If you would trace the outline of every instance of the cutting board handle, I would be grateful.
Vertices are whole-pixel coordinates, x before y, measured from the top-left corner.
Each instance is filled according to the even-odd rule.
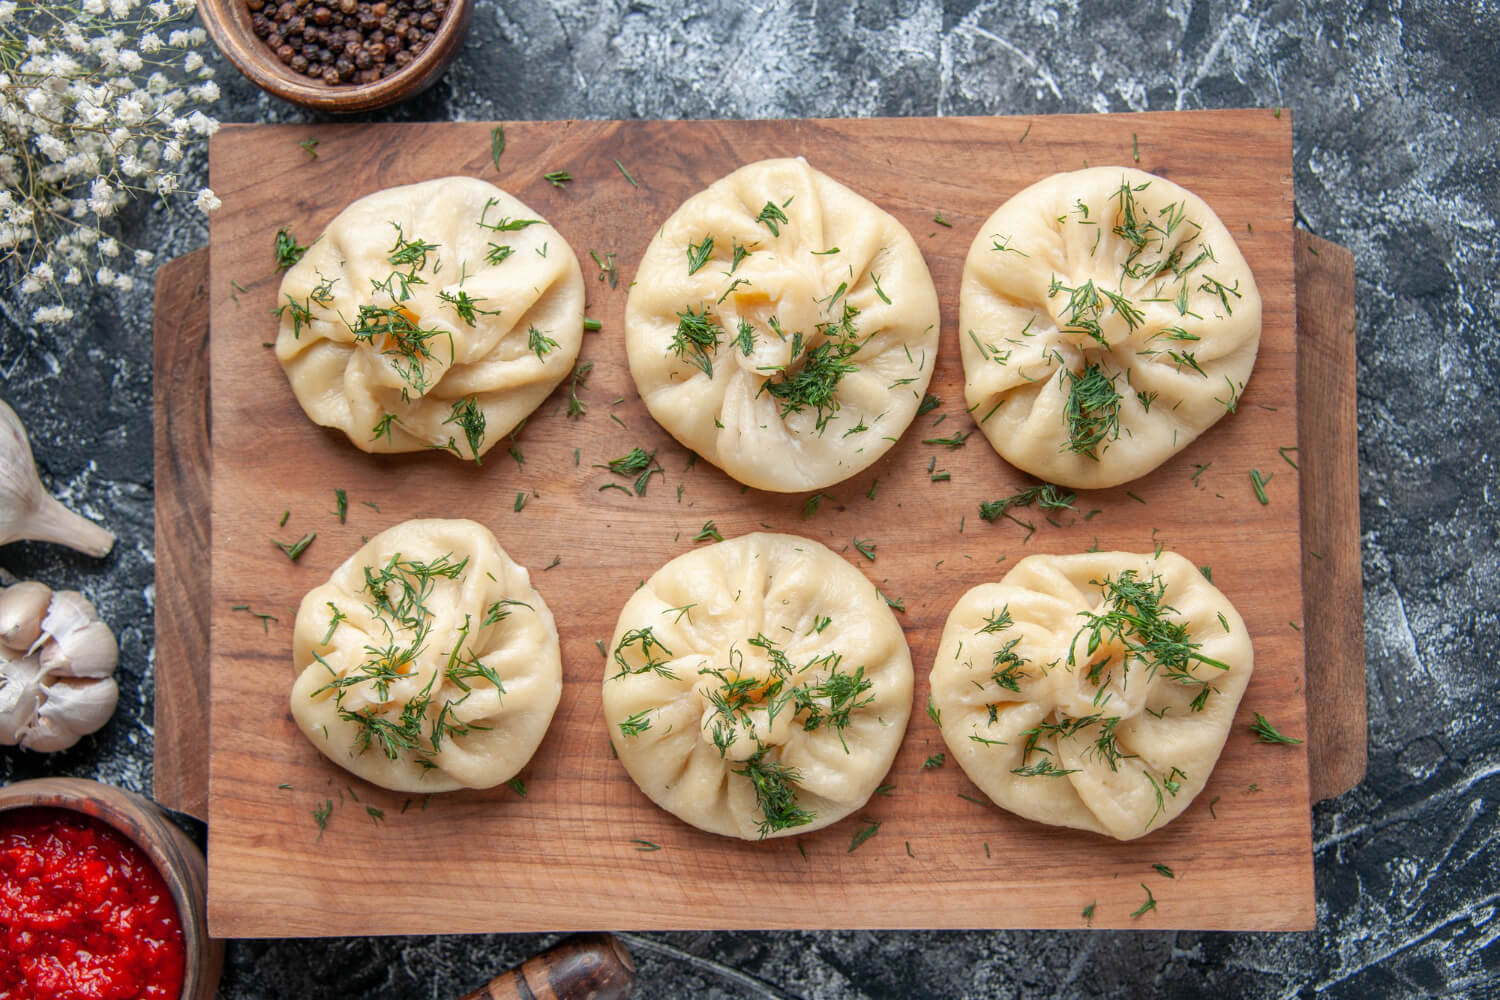
[[[460,1000],[624,1000],[632,993],[635,977],[635,968],[630,955],[616,937],[606,933],[590,933],[571,936],[544,952],[505,972],[480,989],[465,996]]]

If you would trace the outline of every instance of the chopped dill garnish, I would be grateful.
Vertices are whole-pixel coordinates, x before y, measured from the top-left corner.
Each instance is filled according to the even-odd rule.
[[[316,539],[317,535],[314,531],[293,542],[282,542],[273,540],[274,544],[293,562],[297,561],[310,544]]]
[[[939,753],[927,757],[921,766],[922,769],[932,769],[941,768],[946,762],[946,753]]]
[[[555,188],[561,189],[573,180],[571,174],[566,170],[559,170],[546,173],[542,176]]]
[[[275,260],[278,270],[285,271],[299,262],[308,248],[297,243],[290,230],[283,228],[276,232],[274,248]]]
[[[972,435],[972,431],[968,431],[945,438],[924,439],[921,443],[943,446],[951,450],[955,450],[963,446],[968,436]]]
[[[853,538],[853,546],[859,553],[867,559],[873,562],[876,558],[876,543],[871,539],[862,540],[857,537]]]
[[[657,709],[651,708],[646,708],[635,713],[617,724],[622,736],[635,737],[651,728],[651,721],[647,716]]]
[[[716,352],[724,330],[711,316],[706,305],[701,312],[695,312],[689,305],[685,310],[677,313],[678,325],[669,348],[674,355],[700,369],[711,378],[713,374],[712,353]]]
[[[782,209],[769,199],[754,220],[764,224],[773,237],[779,236],[779,225],[790,221]]]
[[[1303,743],[1301,739],[1286,736],[1278,732],[1272,724],[1260,713],[1255,713],[1254,721],[1250,727],[1251,731],[1259,741],[1264,743],[1293,745]]]
[[[1258,469],[1250,469],[1249,477],[1255,496],[1261,505],[1269,505],[1269,499],[1265,487],[1273,476],[1263,476]]]
[[[778,761],[766,761],[763,749],[744,762],[744,767],[732,773],[749,778],[756,792],[757,802],[763,817],[759,824],[761,838],[771,833],[805,825],[815,818],[814,813],[799,806],[792,785],[802,780],[799,770]]]
[[[493,166],[498,170],[501,156],[505,150],[506,140],[503,125],[496,125],[491,131],[491,153]]]
[[[1120,393],[1116,390],[1113,377],[1106,377],[1101,366],[1089,363],[1081,375],[1076,375],[1066,368],[1062,369],[1060,376],[1068,395],[1064,412],[1068,435],[1065,450],[1097,459],[1095,450],[1101,443],[1118,438],[1120,429],[1119,423]]]
[[[453,402],[450,416],[443,421],[443,425],[456,424],[463,433],[476,466],[483,466],[480,451],[484,441],[486,426],[486,416],[478,406],[477,395],[472,395]],[[453,447],[454,441],[450,436],[449,445]],[[452,448],[457,454],[457,447]]]
[[[1146,891],[1147,899],[1139,908],[1130,914],[1132,919],[1136,919],[1143,915],[1147,912],[1156,909],[1157,903],[1148,886],[1141,882],[1141,887]]]
[[[714,520],[709,520],[704,523],[702,528],[698,534],[694,536],[692,540],[696,542],[703,542],[707,541],[720,542],[724,540],[722,535],[719,531]]]
[[[688,260],[688,275],[693,275],[704,266],[711,257],[714,246],[714,239],[712,235],[705,235],[699,244],[689,243],[686,253]]]
[[[528,328],[528,350],[536,354],[539,360],[544,360],[545,355],[558,347],[558,342],[545,334],[533,325]]]
[[[848,853],[852,853],[877,833],[881,824],[875,821],[866,820],[867,825],[856,832],[852,837]]]
[[[333,804],[331,799],[325,799],[323,804],[315,807],[312,811],[313,817],[318,828],[318,839],[320,840],[327,826],[328,821],[331,816]]]

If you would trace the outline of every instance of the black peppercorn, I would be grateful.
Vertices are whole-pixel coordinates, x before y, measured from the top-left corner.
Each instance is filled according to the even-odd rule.
[[[369,83],[384,78],[411,64],[431,43],[451,0],[245,0],[253,32],[293,71],[332,86],[342,83]]]

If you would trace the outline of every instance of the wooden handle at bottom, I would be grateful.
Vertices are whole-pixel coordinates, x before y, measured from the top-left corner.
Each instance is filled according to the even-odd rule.
[[[613,935],[605,933],[590,933],[571,936],[494,979],[484,987],[466,996],[461,1000],[626,1000],[633,990],[635,968],[629,953]]]

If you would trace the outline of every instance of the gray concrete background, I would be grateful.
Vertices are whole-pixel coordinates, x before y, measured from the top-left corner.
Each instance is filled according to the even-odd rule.
[[[632,936],[643,998],[1109,997],[1500,996],[1500,748],[1496,542],[1500,292],[1495,284],[1500,208],[1500,10],[1492,0],[1457,3],[1176,2],[1163,5],[1066,0],[1009,3],[920,0],[643,2],[480,2],[464,52],[434,90],[379,120],[874,116],[1045,113],[1284,105],[1295,109],[1295,180],[1301,224],[1354,250],[1358,271],[1361,506],[1370,698],[1370,776],[1358,790],[1315,809],[1318,930],[1306,934],[1112,933],[672,933]],[[88,593],[122,636],[122,708],[106,730],[57,758],[0,751],[0,780],[69,773],[148,791],[151,749],[152,512],[150,282],[132,294],[98,294],[67,330],[31,330],[8,287],[0,296],[0,363],[5,395],[29,426],[48,487],[120,534],[119,547],[103,562],[24,542],[0,549],[0,567]],[[222,994],[231,1000],[301,997],[455,997],[552,940],[532,935],[232,943]],[[206,224],[186,209],[143,205],[123,221],[127,241],[172,257],[206,242]],[[309,121],[309,116],[261,94],[226,66],[216,115],[223,121]]]

